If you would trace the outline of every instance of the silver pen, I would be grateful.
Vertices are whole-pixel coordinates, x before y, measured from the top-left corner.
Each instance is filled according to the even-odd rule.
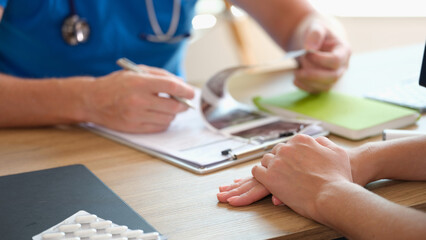
[[[139,67],[133,62],[126,58],[119,58],[116,63],[121,67],[124,69],[132,71],[137,73],[144,74],[148,73]],[[195,109],[194,105],[192,104],[190,100],[181,97],[170,95],[170,98],[182,103],[188,107],[194,109]]]

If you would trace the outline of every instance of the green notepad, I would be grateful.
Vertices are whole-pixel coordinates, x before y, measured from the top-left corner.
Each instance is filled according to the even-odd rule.
[[[322,122],[325,128],[337,135],[356,140],[379,134],[386,128],[400,128],[414,123],[420,116],[418,112],[410,109],[390,104],[334,92],[326,92],[318,94],[310,94],[300,90],[277,96],[264,98],[259,97],[254,98],[254,102],[259,109],[268,111],[285,117],[296,118],[305,118],[318,120]]]

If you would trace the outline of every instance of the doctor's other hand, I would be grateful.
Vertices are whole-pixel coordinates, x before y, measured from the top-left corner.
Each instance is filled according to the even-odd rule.
[[[316,93],[329,90],[345,72],[348,66],[351,53],[350,47],[344,38],[334,32],[325,24],[320,21],[312,20],[308,26],[302,37],[303,47],[309,52],[298,59],[300,65],[299,69],[295,71],[295,77],[294,84],[298,87],[310,93]]]
[[[148,73],[140,74],[126,70],[120,70],[94,80],[86,90],[85,103],[86,120],[111,129],[131,133],[149,133],[165,131],[178,113],[185,111],[188,108],[183,104],[173,99],[165,97],[159,96],[159,93],[164,93],[188,99],[194,98],[194,89],[176,76],[164,70],[142,65],[138,66]]]
[[[262,166],[253,166],[252,173],[254,178],[267,188],[270,192],[285,204],[298,213],[304,216],[321,222],[321,216],[318,211],[319,207],[316,201],[322,197],[322,194],[327,194],[327,187],[337,183],[352,182],[351,167],[350,160],[346,151],[323,136],[316,139],[309,136],[300,134],[294,137],[286,143],[276,145],[273,149],[270,156],[262,159]]]

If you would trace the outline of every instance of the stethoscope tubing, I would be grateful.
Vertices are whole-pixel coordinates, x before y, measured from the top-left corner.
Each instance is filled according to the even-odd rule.
[[[179,42],[190,36],[190,33],[186,33],[175,36],[179,24],[180,18],[181,4],[180,0],[174,0],[170,24],[166,33],[164,33],[159,24],[158,19],[156,14],[153,0],[145,0],[146,7],[148,15],[149,22],[154,34],[141,34],[140,38],[147,41],[155,43],[169,43],[171,44]],[[88,23],[78,17],[75,6],[74,0],[68,0],[70,11],[70,16],[76,16],[79,22],[84,22],[87,26],[88,33],[87,37],[89,36],[90,30]],[[62,28],[72,32],[65,32],[66,36],[78,39],[77,33],[73,27],[64,28],[64,25]],[[79,43],[87,41],[87,39],[79,40],[75,43],[71,44],[69,39],[65,39],[66,42],[71,45],[75,45]]]

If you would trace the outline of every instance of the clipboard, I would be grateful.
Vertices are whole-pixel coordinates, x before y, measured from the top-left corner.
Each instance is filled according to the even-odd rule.
[[[320,125],[318,121],[313,121],[286,119],[261,112],[254,107],[241,104],[232,97],[227,88],[227,81],[233,76],[242,72],[257,70],[268,66],[239,66],[221,71],[208,80],[202,89],[196,89],[196,94],[192,102],[194,109],[189,109],[185,112],[178,114],[166,132],[151,134],[128,134],[115,131],[89,123],[83,124],[82,126],[95,133],[118,142],[149,154],[197,174],[205,174],[260,157],[271,149],[277,142],[285,142],[298,133],[304,133],[315,137],[329,134]],[[305,49],[288,55],[292,57],[305,54]]]
[[[209,164],[203,165],[198,164],[172,154],[168,154],[164,152],[155,150],[143,145],[135,143],[112,133],[108,131],[102,130],[98,127],[96,127],[85,124],[83,127],[97,134],[122,144],[136,149],[153,156],[157,157],[162,160],[176,166],[197,174],[201,175],[213,172],[239,164],[248,161],[261,157],[272,149],[272,146],[280,142],[285,142],[295,135],[295,134],[285,137],[276,139],[263,144],[253,145],[249,145],[245,142],[241,142],[242,146],[247,146],[247,148],[238,148],[240,147],[223,149],[222,148],[216,149],[218,153],[223,154],[224,150],[227,153],[225,158]],[[305,132],[313,137],[325,136],[330,133],[317,125],[312,125],[316,129],[309,129],[313,132]]]
[[[177,157],[163,153],[150,149],[140,145],[129,142],[119,138],[115,138],[111,135],[101,131],[91,128],[89,130],[95,133],[120,143],[124,145],[129,146],[133,148],[158,158],[166,162],[189,171],[197,174],[201,175],[213,172],[245,162],[262,156],[265,153],[259,153],[251,155],[246,157],[233,160],[231,157],[223,161],[208,165],[204,166],[198,165]]]

